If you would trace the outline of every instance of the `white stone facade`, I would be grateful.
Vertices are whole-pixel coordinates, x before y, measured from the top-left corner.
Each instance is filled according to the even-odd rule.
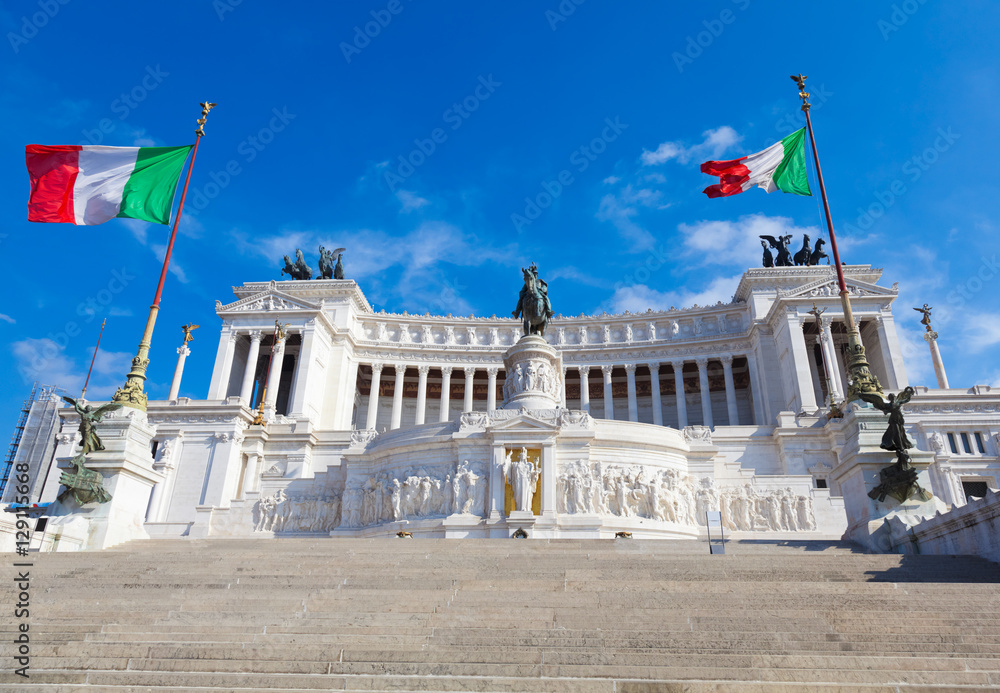
[[[842,400],[847,390],[843,357],[846,335],[835,277],[830,267],[749,269],[730,304],[623,315],[555,316],[544,337],[557,354],[556,365],[533,374],[532,386],[548,404],[503,409],[528,389],[527,373],[507,379],[504,357],[522,336],[520,322],[513,319],[375,313],[357,284],[351,280],[271,281],[234,287],[236,302],[215,307],[223,323],[207,398],[149,402],[148,417],[155,429],[153,469],[164,477],[153,489],[144,527],[150,536],[259,535],[332,532],[335,536],[379,536],[404,531],[431,536],[508,536],[517,526],[538,537],[612,537],[617,530],[649,537],[696,537],[704,534],[705,510],[721,509],[728,533],[777,537],[840,537],[848,523],[833,476],[844,437],[837,420],[827,420],[829,399]],[[963,481],[999,488],[1000,394],[982,386],[971,391],[919,389],[906,413],[919,448],[934,452],[930,489],[948,505],[965,504]],[[844,271],[871,368],[888,392],[908,385],[892,314],[897,289],[878,286],[881,270],[847,265]],[[536,455],[540,478],[534,513],[513,523],[502,470],[506,454],[524,447]],[[71,458],[75,416],[65,409],[55,458]],[[266,386],[264,427],[250,424]],[[809,310],[826,309],[822,331]],[[59,484],[49,482],[42,500],[53,500]],[[275,320],[289,327],[275,344]]]

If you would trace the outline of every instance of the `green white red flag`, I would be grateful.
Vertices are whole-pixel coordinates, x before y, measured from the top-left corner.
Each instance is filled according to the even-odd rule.
[[[769,193],[776,190],[797,195],[811,195],[806,170],[804,147],[805,127],[760,152],[730,161],[709,161],[701,164],[701,172],[719,177],[720,183],[705,188],[703,192],[710,198],[735,195],[757,185]]]
[[[31,183],[28,220],[36,222],[60,222],[81,225],[97,225],[116,217],[127,217],[168,225],[175,192],[185,160],[193,146],[173,147],[121,147],[74,145],[59,146],[27,145],[26,161]]]

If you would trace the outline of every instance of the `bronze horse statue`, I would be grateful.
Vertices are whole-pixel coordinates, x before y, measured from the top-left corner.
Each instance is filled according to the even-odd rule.
[[[532,335],[536,334],[544,337],[547,324],[549,320],[553,315],[547,292],[547,283],[538,278],[538,270],[533,262],[529,269],[522,268],[524,284],[520,291],[516,308],[512,313],[513,317],[522,319],[523,335]]]

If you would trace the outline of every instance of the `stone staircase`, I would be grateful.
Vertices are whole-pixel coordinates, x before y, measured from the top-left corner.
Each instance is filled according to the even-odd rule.
[[[31,555],[30,680],[15,676],[9,655],[18,622],[11,607],[0,612],[3,664],[1,691],[342,691],[524,691],[542,693],[586,693],[832,691],[927,691],[1000,690],[1000,566],[972,557],[867,555],[835,542],[732,541],[723,556],[710,556],[703,541],[571,540],[305,539],[141,541],[103,552]],[[11,595],[14,557],[6,555],[2,591]]]

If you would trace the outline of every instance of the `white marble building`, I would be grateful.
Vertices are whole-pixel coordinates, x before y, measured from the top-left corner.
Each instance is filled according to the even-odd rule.
[[[507,536],[519,527],[538,537],[610,537],[620,530],[646,537],[696,537],[705,533],[705,510],[721,509],[727,534],[767,537],[839,537],[848,523],[835,481],[842,438],[840,420],[827,418],[829,400],[843,401],[845,328],[835,277],[830,267],[751,269],[743,275],[731,303],[644,313],[554,318],[545,337],[554,350],[553,406],[540,409],[502,408],[514,382],[506,379],[504,356],[521,337],[520,322],[513,319],[374,313],[359,285],[349,280],[260,282],[234,287],[236,302],[215,305],[223,325],[206,398],[149,402],[155,470],[164,476],[152,490],[144,529],[150,536],[327,533],[337,536],[376,536],[405,531],[428,536]],[[1000,393],[981,385],[971,390],[919,388],[906,416],[918,448],[933,451],[932,491],[947,504],[965,504],[967,494],[999,487]],[[888,392],[908,385],[891,309],[898,291],[878,285],[881,269],[847,265],[845,276],[872,370]],[[522,451],[540,473],[531,508],[515,508],[503,472],[504,460]],[[75,447],[76,415],[65,409],[55,457],[64,465]],[[59,470],[53,464],[42,501],[55,500]],[[265,388],[266,427],[251,424]],[[288,324],[287,337],[274,343],[274,321]],[[825,309],[822,331],[810,310]]]

